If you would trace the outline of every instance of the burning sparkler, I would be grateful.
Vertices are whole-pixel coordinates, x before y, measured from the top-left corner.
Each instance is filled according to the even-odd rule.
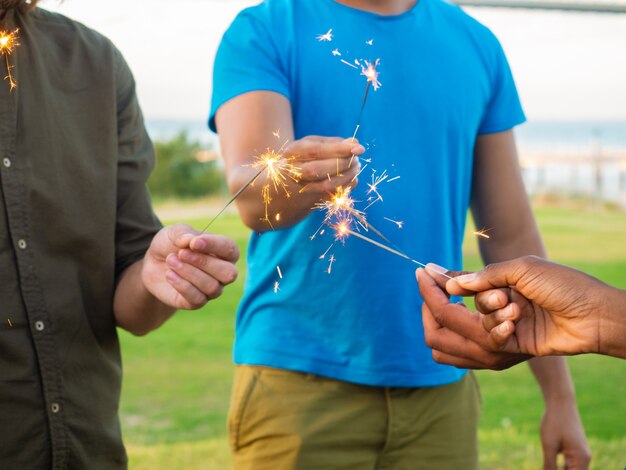
[[[0,55],[4,55],[7,69],[7,75],[4,79],[9,81],[9,86],[11,91],[17,87],[17,84],[11,72],[13,66],[10,65],[9,57],[13,52],[16,47],[20,45],[18,41],[18,35],[19,29],[16,29],[12,32],[0,31]]]
[[[206,226],[202,231],[205,232],[220,215],[249,187],[265,172],[267,179],[261,190],[262,198],[265,208],[265,217],[261,219],[271,224],[269,217],[269,208],[272,198],[272,193],[271,188],[273,187],[276,192],[283,191],[286,197],[290,197],[291,193],[288,187],[289,179],[297,183],[301,176],[300,169],[290,162],[294,159],[288,158],[272,150],[268,149],[265,153],[259,155],[254,158],[254,162],[248,166],[259,170],[233,195],[233,196],[210,222]],[[276,220],[280,220],[280,215],[276,214]]]

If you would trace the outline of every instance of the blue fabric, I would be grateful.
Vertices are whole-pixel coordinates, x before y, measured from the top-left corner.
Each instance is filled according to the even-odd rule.
[[[475,136],[508,130],[525,120],[503,50],[491,32],[456,7],[438,0],[420,0],[409,12],[389,18],[347,7],[330,0],[270,0],[241,12],[225,34],[216,59],[210,126],[214,129],[214,115],[223,103],[243,93],[266,89],[286,96],[292,105],[296,138],[313,135],[350,137],[354,131],[367,80],[359,72],[339,60],[379,59],[381,89],[370,90],[357,138],[368,148],[364,158],[371,159],[354,194],[361,210],[370,203],[367,182],[384,171],[395,180],[379,186],[382,198],[367,210],[368,221],[414,259],[456,269],[463,267],[461,249],[470,193]],[[352,236],[334,246],[320,259],[334,241],[330,230],[311,239],[324,219],[319,210],[292,228],[250,236],[247,283],[237,318],[234,357],[238,364],[264,365],[306,372],[357,383],[382,386],[431,386],[458,381],[466,371],[434,363],[423,337],[420,297],[414,275],[415,265]],[[332,42],[320,42],[315,38],[332,28]],[[337,258],[328,274],[330,255]],[[404,222],[403,229],[387,219]],[[278,293],[274,292],[275,281],[281,281]],[[281,268],[283,279],[278,279],[277,265]],[[336,48],[341,56],[331,54]]]

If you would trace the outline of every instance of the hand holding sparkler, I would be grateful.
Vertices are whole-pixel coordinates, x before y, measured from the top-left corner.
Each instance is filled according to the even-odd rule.
[[[294,141],[293,126],[290,102],[283,96],[272,92],[258,91],[241,95],[224,104],[216,115],[216,123],[220,135],[229,188],[234,195],[245,187],[260,170],[254,166],[265,153],[258,155],[264,148],[281,157],[280,162],[288,164],[300,173],[293,179],[288,173],[282,183],[274,186],[275,181],[269,178],[266,171],[261,172],[253,183],[237,196],[237,203],[243,223],[254,230],[260,232],[292,226],[307,217],[316,203],[325,199],[341,185],[348,187],[354,186],[359,169],[356,157],[351,168],[349,162],[353,154],[361,155],[365,150],[356,140],[339,138],[309,137]],[[276,168],[280,170],[281,163]]]
[[[529,256],[491,265],[476,273],[469,273],[447,281],[421,269],[417,273],[421,294],[424,299],[423,316],[426,341],[431,348],[436,361],[461,367],[503,369],[534,356],[567,355],[593,352],[626,358],[626,329],[623,314],[626,292],[607,285],[581,272],[537,257]],[[463,295],[476,295],[476,305],[479,312],[472,312],[463,305],[450,303],[448,294]]]
[[[235,242],[228,238],[220,235],[202,233],[186,225],[176,225],[163,228],[154,238],[144,258],[141,277],[147,290],[163,303],[175,308],[194,309],[201,307],[209,300],[220,296],[224,286],[234,282],[237,276],[237,271],[234,265],[239,257],[239,251]]]
[[[294,156],[297,165],[301,172],[301,188],[299,192],[317,195],[315,202],[328,198],[329,194],[334,193],[337,187],[352,188],[356,186],[360,165],[357,157],[365,152],[364,147],[355,139],[351,138],[307,136],[286,146],[285,153]]]

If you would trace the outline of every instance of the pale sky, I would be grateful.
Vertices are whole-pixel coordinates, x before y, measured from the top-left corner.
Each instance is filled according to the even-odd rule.
[[[525,110],[530,120],[626,120],[626,15],[594,14],[478,8],[467,8],[470,14],[492,29],[502,42],[512,67]],[[109,37],[123,53],[135,74],[140,101],[147,119],[164,119],[206,120],[210,103],[212,63],[221,36],[239,10],[259,1],[238,0],[66,0],[60,4],[55,0],[45,0],[42,6],[62,13],[95,29]]]

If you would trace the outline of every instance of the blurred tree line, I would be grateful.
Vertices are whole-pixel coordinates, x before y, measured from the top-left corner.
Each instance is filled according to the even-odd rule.
[[[220,193],[225,191],[225,186],[222,169],[217,160],[217,153],[211,149],[203,149],[200,143],[196,141],[190,141],[185,131],[168,141],[158,141],[154,143],[157,157],[156,166],[148,181],[148,187],[153,197],[157,199],[178,198],[196,198]]]

